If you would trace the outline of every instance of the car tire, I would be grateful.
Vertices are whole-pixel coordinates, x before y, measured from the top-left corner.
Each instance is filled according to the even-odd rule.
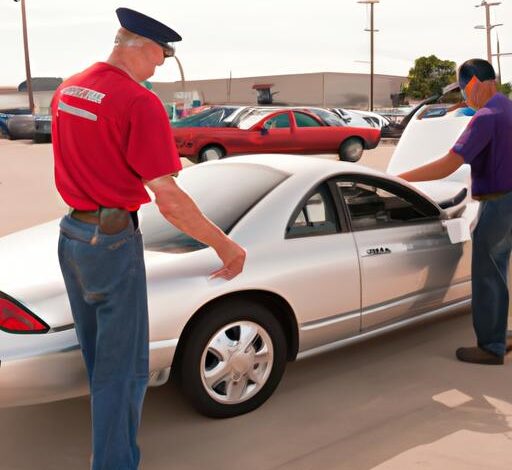
[[[339,148],[339,159],[342,161],[351,162],[355,162],[359,161],[363,153],[364,149],[364,144],[362,140],[356,137],[351,137],[342,143]]]
[[[198,158],[198,162],[204,162],[218,160],[225,157],[225,151],[220,147],[216,145],[208,145],[202,149],[199,153]]]
[[[44,134],[36,133],[33,139],[34,143],[39,143],[37,144],[44,143],[50,143],[51,141],[51,136]]]
[[[286,366],[287,354],[286,338],[279,322],[269,309],[255,302],[236,300],[219,303],[208,309],[193,325],[185,341],[180,359],[178,384],[185,396],[196,410],[206,416],[214,418],[228,418],[247,413],[261,406],[272,394],[280,382]]]

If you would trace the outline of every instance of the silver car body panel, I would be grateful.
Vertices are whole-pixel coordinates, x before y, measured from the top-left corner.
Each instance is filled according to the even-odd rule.
[[[391,179],[412,189],[412,185],[361,166],[337,161],[285,155],[253,155],[206,163],[185,170],[179,180],[186,190],[186,172],[204,171],[214,165],[242,165],[250,175],[251,168],[266,166],[291,175],[245,213],[231,231],[230,236],[247,249],[246,265],[242,274],[228,282],[221,279],[209,279],[209,274],[220,267],[220,262],[211,247],[187,253],[145,252],[148,288],[151,351],[150,356],[151,383],[156,385],[165,382],[183,330],[193,315],[212,300],[230,294],[247,291],[264,291],[280,297],[289,305],[297,323],[300,353],[358,336],[361,332],[455,303],[468,300],[469,248],[467,243],[448,246],[446,231],[440,221],[422,228],[405,227],[376,233],[351,232],[287,239],[285,235],[290,218],[307,193],[330,178],[347,173],[357,173]],[[43,335],[17,335],[0,332],[0,407],[49,401],[87,393],[86,377],[73,327],[73,322],[57,259],[58,220],[38,226],[0,238],[0,255],[6,268],[0,274],[0,290],[15,298],[48,323],[53,330]],[[362,250],[376,243],[376,237],[396,249],[393,254],[366,258]],[[436,195],[434,188],[428,197],[435,206]],[[209,205],[203,200],[197,200],[201,209]],[[437,262],[428,266],[426,260]],[[226,201],[226,212],[231,205]]]

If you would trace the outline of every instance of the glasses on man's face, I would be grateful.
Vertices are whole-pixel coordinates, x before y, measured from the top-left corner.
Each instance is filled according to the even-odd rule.
[[[175,55],[175,50],[174,46],[167,44],[161,44],[159,43],[162,49],[164,57],[164,59],[172,57]]]

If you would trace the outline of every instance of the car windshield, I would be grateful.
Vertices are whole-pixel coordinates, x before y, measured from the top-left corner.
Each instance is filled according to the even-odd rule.
[[[178,184],[191,196],[203,213],[227,234],[234,226],[249,210],[272,190],[285,180],[290,175],[279,170],[258,164],[224,163],[211,165],[197,165],[183,171],[177,179]],[[164,219],[155,203],[150,203],[142,208],[140,212],[141,227],[144,234],[144,245],[147,250],[177,253],[194,251],[207,247],[180,231]]]
[[[228,123],[224,122],[230,115],[232,115],[237,108],[235,107],[213,107],[191,116],[179,120],[172,123],[172,126],[176,128],[185,127],[226,127]]]
[[[250,128],[266,116],[272,114],[276,110],[260,109],[252,109],[243,116],[240,120],[237,125],[241,129],[246,130]]]

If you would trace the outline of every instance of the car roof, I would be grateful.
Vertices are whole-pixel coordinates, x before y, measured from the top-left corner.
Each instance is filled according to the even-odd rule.
[[[218,165],[238,163],[246,164],[263,165],[290,174],[297,175],[308,174],[320,178],[322,174],[329,175],[337,173],[355,173],[378,176],[389,178],[389,176],[367,167],[353,163],[319,157],[294,155],[288,154],[252,154],[250,155],[236,156],[212,162],[203,163],[200,165],[213,164]]]

